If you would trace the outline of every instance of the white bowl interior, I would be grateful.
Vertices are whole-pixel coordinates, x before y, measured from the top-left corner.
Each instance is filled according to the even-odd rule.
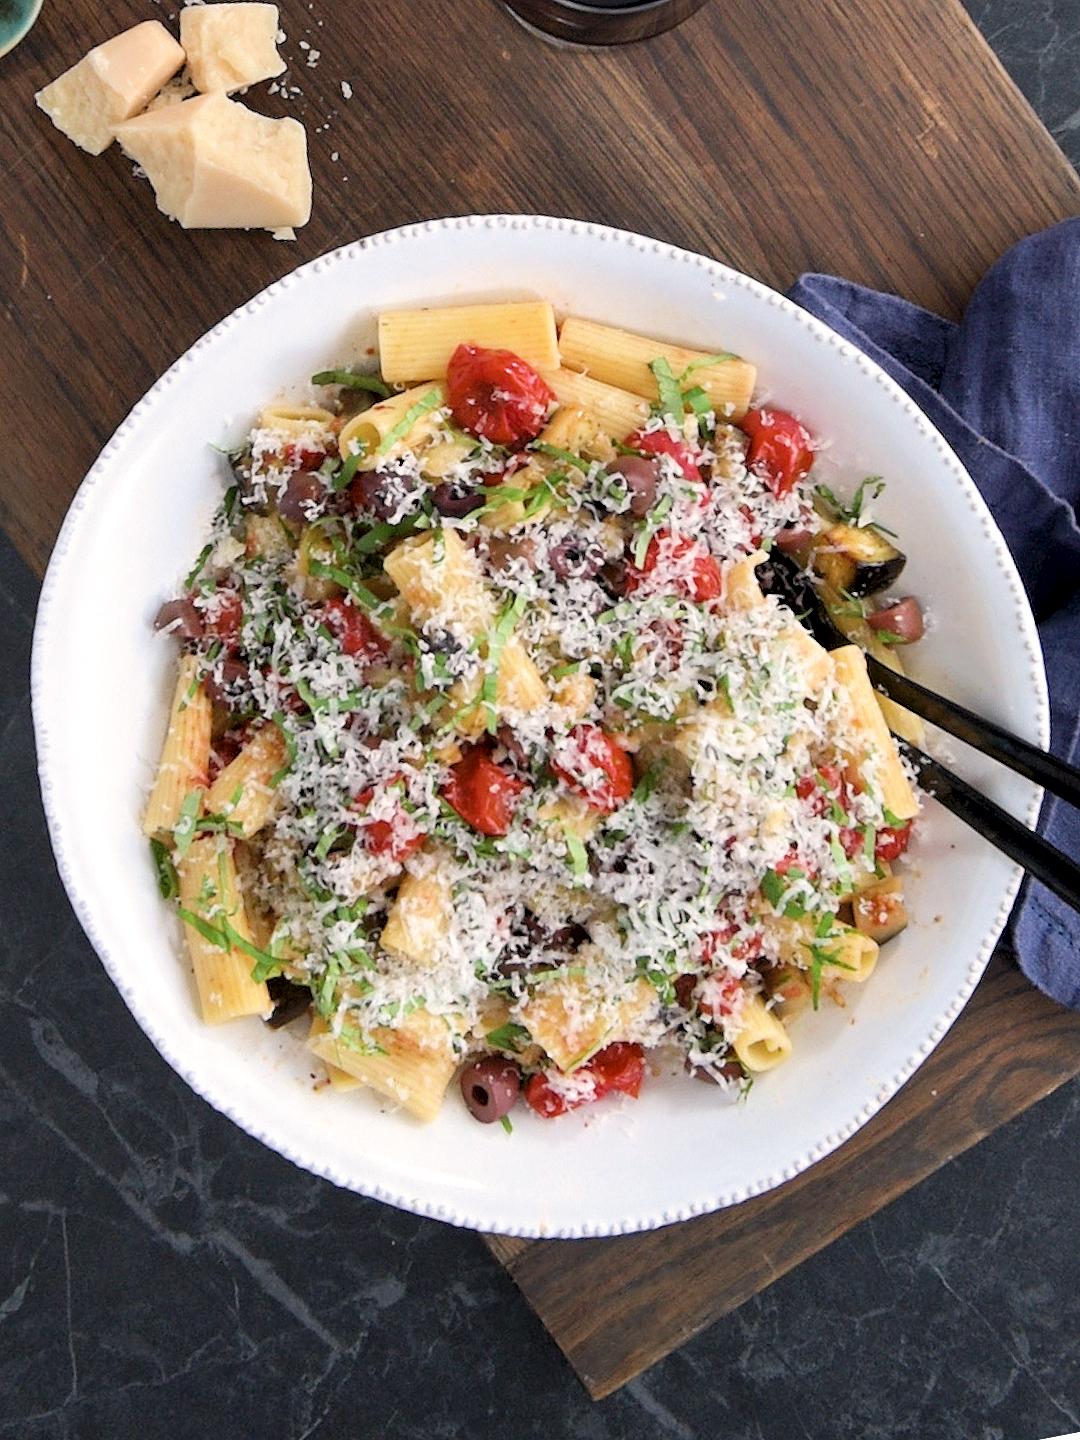
[[[212,1030],[199,1023],[176,925],[159,899],[137,820],[161,741],[174,647],[151,633],[152,614],[189,567],[220,489],[222,461],[210,445],[237,439],[263,402],[329,363],[357,360],[373,341],[376,309],[431,301],[546,296],[560,309],[711,349],[733,349],[758,362],[761,386],[831,441],[817,464],[823,479],[843,488],[872,473],[889,481],[879,512],[910,556],[904,586],[925,599],[936,624],[917,652],[919,678],[1033,739],[1046,741],[1046,687],[1030,612],[1000,536],[958,462],[912,404],[870,362],[774,293],[710,261],[601,227],[526,217],[483,217],[414,226],[335,252],[288,277],[198,342],[133,411],[80,489],[49,569],[35,641],[34,700],[44,793],[60,868],[79,917],[130,1007],[166,1059],[208,1100],[278,1151],[343,1185],[452,1222],[515,1234],[581,1235],[644,1228],[731,1203],[775,1185],[832,1149],[874,1113],[936,1043],[969,995],[1003,924],[1019,877],[1014,866],[933,805],[921,825],[910,891],[915,923],[886,951],[871,984],[796,1026],[793,1062],[758,1082],[747,1104],[725,1105],[709,1087],[669,1079],[648,1085],[638,1103],[581,1112],[551,1124],[523,1114],[512,1135],[475,1124],[452,1096],[436,1124],[424,1129],[365,1094],[316,1090],[301,1039],[248,1021]],[[964,750],[963,771],[1014,813],[1033,819],[1039,797],[1033,786]]]

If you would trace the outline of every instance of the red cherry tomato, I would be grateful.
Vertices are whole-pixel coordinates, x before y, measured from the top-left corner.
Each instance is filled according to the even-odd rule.
[[[796,418],[787,412],[768,408],[749,410],[739,423],[740,428],[751,438],[746,459],[747,467],[764,480],[771,492],[778,498],[788,494],[796,483],[808,473],[813,463],[810,433]]]
[[[556,396],[539,373],[513,352],[460,344],[451,356],[447,373],[447,391],[453,418],[462,429],[498,445],[515,446],[534,438],[543,427]]]
[[[330,599],[324,607],[323,616],[325,623],[338,639],[344,654],[357,658],[366,664],[386,656],[390,647],[385,638],[377,631],[363,611],[347,596]]]
[[[737,1006],[742,989],[742,983],[737,977],[730,975],[714,976],[708,977],[703,985],[698,1004],[699,1012],[708,1019],[716,1019],[732,1014]]]
[[[638,430],[628,435],[624,443],[627,447],[655,457],[666,456],[674,459],[685,477],[693,482],[702,483],[703,478],[694,457],[693,452],[687,443],[674,437],[665,430],[645,432]]]
[[[839,842],[846,857],[850,860],[854,859],[864,848],[864,840],[862,832],[858,828],[848,827],[842,827],[839,831]]]
[[[287,464],[294,465],[299,471],[306,472],[317,470],[325,461],[328,457],[328,452],[321,448],[309,448],[300,443],[291,442],[286,444],[282,453]]]
[[[626,593],[676,594],[700,603],[718,598],[722,590],[722,577],[717,561],[700,543],[688,537],[672,535],[670,531],[659,531],[650,542],[641,568],[631,563],[626,566]]]
[[[451,769],[450,776],[442,792],[443,797],[466,822],[485,835],[504,836],[509,829],[517,797],[526,786],[524,781],[508,772],[492,760],[484,748],[472,747]]]
[[[610,814],[629,798],[633,791],[633,769],[629,755],[617,741],[598,726],[586,723],[575,726],[559,749],[559,759],[551,764],[552,770],[572,792],[582,797],[594,809]]]
[[[537,1073],[530,1077],[525,1088],[525,1100],[535,1112],[545,1118],[553,1118],[575,1108],[602,1098],[609,1093],[618,1092],[637,1098],[644,1076],[644,1059],[641,1045],[625,1042],[616,1042],[606,1047],[574,1072],[575,1076],[586,1076],[593,1084],[584,1088],[580,1098],[566,1097],[554,1088],[545,1074]]]
[[[206,608],[203,612],[204,633],[220,640],[227,645],[232,645],[238,639],[243,619],[243,605],[240,595],[235,589],[225,588],[214,591],[206,600]]]
[[[912,835],[912,822],[910,821],[899,827],[884,827],[877,832],[875,854],[877,860],[888,863],[895,860],[907,850]]]
[[[717,930],[703,934],[699,942],[701,962],[707,965],[712,963],[720,946],[727,945],[739,929],[738,925],[730,921]],[[730,949],[731,957],[738,961],[751,961],[760,957],[763,944],[761,934],[752,933]]]
[[[819,816],[825,814],[830,797],[835,799],[846,811],[848,800],[847,788],[839,766],[831,764],[823,764],[808,774],[801,777],[796,783],[796,794],[800,800],[809,801],[812,813]]]
[[[386,855],[394,862],[401,863],[423,844],[426,837],[403,806],[399,806],[390,819],[375,818],[366,820],[361,831],[365,847],[372,855]],[[362,810],[366,809],[375,797],[375,789],[369,787],[355,795],[354,806]],[[397,783],[400,777],[395,777],[389,784]]]

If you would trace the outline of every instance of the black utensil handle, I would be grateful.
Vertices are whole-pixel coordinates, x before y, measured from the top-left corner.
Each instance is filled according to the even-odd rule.
[[[1074,805],[1080,806],[1080,771],[998,725],[935,693],[906,676],[898,674],[868,653],[867,666],[872,683],[897,702],[987,755]]]
[[[920,785],[943,805],[1076,910],[1080,911],[1080,866],[955,774],[908,742],[899,739],[898,747],[916,768]]]

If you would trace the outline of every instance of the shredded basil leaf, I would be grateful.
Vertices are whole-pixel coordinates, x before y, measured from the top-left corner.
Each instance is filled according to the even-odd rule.
[[[515,1022],[508,1022],[486,1034],[485,1039],[492,1048],[518,1053],[530,1043],[531,1039],[529,1032],[525,1027]]]
[[[182,906],[178,906],[178,913],[183,921],[197,931],[203,938],[216,947],[225,950],[229,950],[229,941],[223,930],[212,925],[201,917]]]
[[[587,852],[581,840],[575,835],[568,831],[564,831],[564,837],[573,875],[577,878],[582,878],[587,874],[589,869]]]
[[[419,419],[442,404],[442,394],[438,388],[433,388],[406,410],[401,420],[386,433],[377,448],[376,454],[384,454],[395,444],[407,435]]]
[[[202,799],[202,791],[192,790],[185,795],[173,834],[175,852],[182,858],[186,856],[196,832],[196,823]]]
[[[315,385],[338,385],[346,388],[363,390],[387,399],[393,392],[390,386],[376,374],[352,371],[344,368],[322,371],[312,376],[311,383]]]
[[[656,407],[659,414],[681,420],[685,412],[685,408],[679,382],[675,379],[670,363],[666,357],[661,356],[653,360],[649,366],[657,385],[658,397]]]
[[[719,364],[740,360],[740,356],[732,352],[719,352],[715,354],[703,357],[689,364],[679,377],[679,384],[683,385],[691,375],[704,368],[709,368]]]
[[[168,900],[178,897],[179,889],[178,876],[168,848],[164,843],[154,837],[149,843],[156,873],[159,891],[163,899]]]
[[[350,593],[362,607],[368,610],[376,610],[381,603],[375,595],[358,580],[349,575],[345,570],[338,566],[328,565],[312,557],[308,562],[309,573],[313,576],[332,580]]]
[[[194,586],[206,563],[212,551],[212,545],[208,542],[200,552],[192,569],[184,580],[184,591],[190,591]]]
[[[534,451],[563,461],[584,472],[588,472],[590,468],[590,462],[568,450],[543,442],[537,441],[530,448]]]

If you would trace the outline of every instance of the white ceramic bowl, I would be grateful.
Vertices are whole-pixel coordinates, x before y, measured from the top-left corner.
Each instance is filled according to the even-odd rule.
[[[712,261],[642,237],[580,222],[536,217],[472,217],[418,225],[365,239],[306,265],[258,296],[195,344],[134,408],[86,478],[67,516],[45,580],[34,638],[33,699],[43,793],[57,862],[75,910],[128,1006],[166,1060],[210,1103],[281,1154],[345,1187],[452,1223],[512,1234],[562,1236],[610,1234],[657,1226],[744,1200],[781,1183],[836,1148],[879,1109],[929,1053],[969,998],[1003,926],[1021,876],[1015,867],[933,805],[920,829],[910,890],[914,924],[887,950],[871,983],[795,1026],[793,1061],[758,1082],[747,1104],[724,1105],[711,1088],[674,1079],[648,1084],[641,1099],[544,1122],[522,1113],[512,1135],[475,1124],[453,1095],[431,1128],[384,1111],[372,1096],[315,1091],[301,1040],[251,1021],[207,1029],[198,1019],[176,923],[159,899],[138,819],[159,747],[174,661],[173,647],[151,634],[152,615],[188,567],[220,489],[220,462],[208,443],[236,439],[265,399],[330,363],[355,359],[373,340],[376,309],[435,301],[542,296],[573,312],[713,350],[730,347],[758,362],[761,385],[833,442],[817,463],[822,477],[843,487],[872,472],[888,477],[881,513],[911,555],[904,585],[925,600],[936,623],[917,653],[920,678],[1042,744],[1049,733],[1045,683],[1034,625],[1012,561],[971,480],[913,403],[870,361],[781,296]],[[1034,823],[1039,797],[1035,787],[965,752],[960,766],[1008,809]]]

